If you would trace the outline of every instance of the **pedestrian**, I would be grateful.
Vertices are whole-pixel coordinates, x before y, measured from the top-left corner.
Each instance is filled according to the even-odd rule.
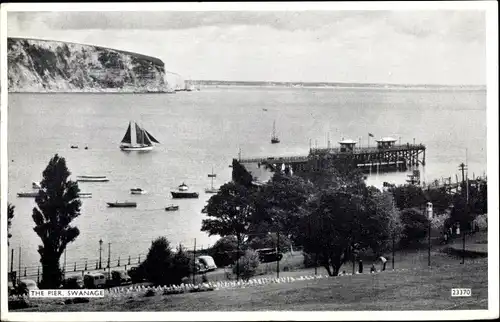
[[[448,235],[445,231],[444,236],[444,243],[447,244],[448,242]]]
[[[372,264],[370,271],[370,273],[375,273],[376,271],[375,264]]]
[[[357,271],[361,274],[363,271],[363,263],[361,259],[359,261],[359,271]]]
[[[379,258],[382,263],[383,267],[382,266],[382,271],[385,271],[386,267],[387,259],[385,257],[381,256]]]

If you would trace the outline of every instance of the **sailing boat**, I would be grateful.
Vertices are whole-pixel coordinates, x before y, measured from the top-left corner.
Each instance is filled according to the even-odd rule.
[[[273,123],[273,133],[271,139],[271,143],[273,144],[280,143],[280,141],[276,134],[275,120]]]
[[[205,191],[207,193],[218,193],[219,189],[215,188],[214,188],[213,184],[213,180],[216,176],[217,175],[213,173],[213,166],[212,168],[212,173],[207,175],[209,176],[207,177],[211,178],[211,188],[206,188]]]
[[[132,142],[132,127],[130,121],[127,130],[121,142],[120,147],[121,151],[149,151],[153,149],[153,143],[159,143],[151,134],[141,127],[135,122],[136,142],[135,146]]]

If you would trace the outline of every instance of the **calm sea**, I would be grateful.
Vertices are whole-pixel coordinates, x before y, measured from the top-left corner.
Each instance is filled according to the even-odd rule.
[[[427,166],[421,170],[425,181],[451,176],[455,180],[459,163],[465,162],[467,148],[469,175],[486,172],[486,91],[346,89],[228,87],[224,88],[203,88],[199,91],[170,94],[9,94],[8,125],[9,201],[16,206],[12,229],[11,247],[16,249],[14,264],[17,269],[18,247],[22,248],[22,266],[37,266],[39,259],[37,248],[40,240],[33,230],[32,211],[35,199],[15,197],[17,192],[31,190],[31,181],[39,181],[48,162],[56,153],[65,158],[72,175],[106,175],[111,181],[104,183],[80,183],[81,191],[93,193],[92,199],[82,199],[81,215],[73,222],[80,230],[80,236],[67,248],[67,263],[86,258],[94,264],[99,255],[99,239],[103,239],[103,258],[107,258],[109,242],[113,259],[146,254],[151,241],[158,236],[165,236],[175,245],[193,246],[196,238],[197,248],[206,247],[218,238],[201,232],[202,208],[210,196],[203,191],[211,185],[208,175],[212,170],[218,175],[214,183],[218,186],[230,180],[231,172],[229,165],[241,149],[241,157],[307,154],[310,142],[315,146],[325,146],[328,136],[334,146],[342,136],[368,145],[368,132],[376,137],[391,136],[403,142],[414,142],[427,144]],[[118,148],[129,121],[137,121],[162,143],[148,153],[123,153]],[[184,182],[200,194],[200,199],[171,200],[170,190]],[[368,176],[368,183],[379,187],[383,181],[404,183],[407,172]],[[106,201],[137,201],[138,207],[134,209],[107,208]],[[281,144],[269,144],[274,120]],[[149,191],[147,195],[129,195],[129,188],[139,187]],[[180,211],[164,212],[164,207],[171,203],[179,204]],[[70,145],[77,145],[80,149],[71,149]],[[374,146],[374,137],[369,144]]]

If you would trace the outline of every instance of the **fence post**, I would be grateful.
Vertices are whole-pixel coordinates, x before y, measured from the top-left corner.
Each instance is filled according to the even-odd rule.
[[[119,255],[117,266],[119,267],[120,265],[120,257]]]
[[[39,273],[40,275],[39,268],[40,268],[38,265],[37,270],[37,284],[39,284]]]
[[[128,265],[130,265],[130,262],[131,258],[129,254],[128,261]]]
[[[87,261],[86,259],[85,264],[84,271],[87,271]]]
[[[11,251],[11,260],[10,271],[12,274],[13,270],[14,254],[14,248],[12,248]]]
[[[196,268],[196,237],[194,240],[193,257],[193,284],[195,284]]]
[[[18,282],[20,281],[21,273],[21,247],[19,247],[19,254],[18,258],[19,256],[18,262],[19,260],[18,265],[18,271],[17,276]]]
[[[138,257],[138,264],[140,264],[140,254]]]
[[[26,270],[27,270],[25,266],[24,273],[24,277],[26,277]]]
[[[277,248],[276,253],[277,251],[277,255],[278,257],[279,255],[279,231],[277,231]],[[280,269],[279,264],[280,261],[279,256],[277,259],[277,278],[279,278],[279,273]]]
[[[76,261],[74,264],[74,272],[76,272]]]

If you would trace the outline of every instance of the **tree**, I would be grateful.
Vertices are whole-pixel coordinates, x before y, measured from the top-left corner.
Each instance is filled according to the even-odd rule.
[[[233,273],[238,274],[238,268],[239,270],[239,276],[244,280],[249,281],[250,277],[254,276],[260,263],[259,259],[259,255],[255,251],[251,250],[246,250],[245,255],[238,259],[240,265],[235,265],[233,268]]]
[[[206,207],[207,215],[210,218],[202,220],[202,226],[201,230],[208,232],[210,236],[215,235],[226,236],[235,235],[240,242],[247,236],[253,214],[255,208],[254,201],[254,190],[234,182],[223,184],[218,193],[210,198]]]
[[[314,190],[313,185],[298,176],[288,176],[278,172],[273,175],[272,179],[261,188],[256,196],[256,210],[252,219],[252,224],[251,231],[255,234],[262,234],[279,231],[280,235],[296,239],[298,235],[298,223],[303,213],[302,209]]]
[[[402,246],[406,246],[418,244],[421,240],[427,236],[428,231],[429,219],[422,212],[417,209],[412,208],[410,209],[406,209],[401,212],[400,216],[403,227],[401,242]]]
[[[179,246],[172,260],[172,273],[171,271],[172,284],[180,284],[183,278],[190,275],[193,270],[193,260],[184,249],[182,246]]]
[[[244,186],[248,188],[252,187],[253,178],[252,176],[246,169],[238,160],[234,159],[233,158],[232,166],[233,170],[232,171],[232,180],[233,182]]]
[[[327,189],[319,192],[309,204],[310,209],[310,214],[302,219],[302,244],[306,253],[313,254],[318,259],[318,263],[325,267],[330,276],[337,276],[341,266],[350,259],[350,252],[353,245],[358,242],[362,233],[361,226],[358,221],[362,216],[364,209],[360,197],[345,192],[332,189]]]
[[[427,201],[423,191],[420,187],[410,184],[405,185],[401,185],[390,189],[393,195],[397,208],[401,210],[411,208],[419,208],[423,206]]]
[[[368,189],[368,198],[365,199],[365,203],[369,214],[360,220],[360,223],[362,223],[364,244],[372,249],[374,253],[381,253],[388,250],[393,240],[398,240],[402,230],[402,225],[395,204],[392,194],[389,192],[381,192],[377,189]]]
[[[8,224],[8,228],[7,226],[8,232],[8,245],[10,245],[10,239],[12,236],[11,232],[10,231],[12,223],[12,219],[14,218],[14,210],[15,206],[11,205],[13,204],[8,203],[7,207],[7,211],[8,217],[7,215]]]
[[[145,260],[141,265],[143,268],[147,280],[157,285],[163,285],[172,284],[171,270],[172,266],[172,253],[169,242],[165,237],[159,237],[152,242]]]
[[[67,245],[78,237],[79,233],[79,228],[69,225],[73,220],[80,215],[81,200],[78,197],[79,188],[77,182],[68,180],[70,173],[66,165],[66,160],[56,154],[50,161],[43,173],[43,179],[41,182],[41,188],[38,195],[35,200],[37,207],[33,207],[33,213],[32,217],[35,224],[34,230],[41,239],[42,243],[38,249],[42,266],[42,273],[41,288],[58,288],[61,283],[62,273],[60,267],[59,260]]]
[[[210,248],[209,253],[213,258],[215,262],[218,267],[224,267],[234,263],[237,257],[236,252],[237,254],[237,238],[234,236],[226,236],[221,238]]]

